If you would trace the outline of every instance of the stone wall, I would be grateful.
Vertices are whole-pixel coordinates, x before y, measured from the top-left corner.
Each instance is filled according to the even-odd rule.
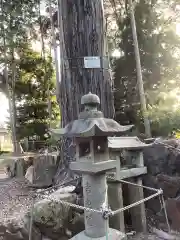
[[[144,150],[144,160],[146,167],[147,165],[148,174],[143,177],[144,185],[159,189],[160,187],[163,191],[169,220],[172,228],[176,230],[180,231],[180,141],[176,140],[166,140],[152,146]],[[152,224],[158,225],[161,228],[166,228],[165,223],[164,211],[160,202],[159,197],[150,200],[146,203],[147,211],[147,216],[152,220]],[[152,194],[152,192],[145,190],[145,196]]]
[[[33,164],[35,170],[34,173],[34,184],[40,187],[47,187],[52,185],[53,183],[53,179],[55,175],[57,169],[57,165],[56,164],[58,156],[54,155],[55,156],[42,156],[34,159]]]
[[[7,165],[11,174],[10,175],[11,177],[15,177],[19,178],[26,177],[30,182],[30,183],[35,185],[40,188],[44,187],[48,187],[52,185],[53,183],[53,179],[56,172],[57,165],[58,155],[55,154],[51,156],[46,155],[34,158],[24,159],[19,159],[11,161],[11,163]]]

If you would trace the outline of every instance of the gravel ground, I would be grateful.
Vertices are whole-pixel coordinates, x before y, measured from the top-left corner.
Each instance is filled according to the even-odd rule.
[[[14,179],[4,178],[0,175],[0,223],[6,224],[6,223],[14,221],[18,221],[19,225],[22,221],[23,217],[30,209],[32,205],[33,197],[33,191],[28,186],[28,182],[24,179],[20,179],[12,178]],[[145,234],[141,234],[130,237],[129,235],[128,240],[162,240],[162,238],[157,237],[157,235],[148,234],[144,235]],[[174,236],[174,240],[180,240],[180,234],[178,233],[174,233],[174,232],[170,236]]]
[[[128,240],[160,240],[161,239],[162,240],[162,238],[160,238],[154,235],[146,234],[147,235],[143,234],[140,234],[136,235],[132,237],[128,237]]]
[[[169,238],[167,237],[168,238],[164,237],[165,238],[161,237],[160,237],[154,234],[145,234],[141,233],[131,237],[128,237],[128,240],[164,240],[162,239],[167,240],[180,240],[180,233],[174,232],[172,231]]]
[[[19,222],[21,222],[21,220],[24,215],[30,208],[32,204],[32,199],[33,193],[28,186],[27,181],[24,180],[26,179],[20,179],[12,178],[14,179],[4,178],[0,178],[0,219],[1,223],[9,222],[11,220],[15,220]]]

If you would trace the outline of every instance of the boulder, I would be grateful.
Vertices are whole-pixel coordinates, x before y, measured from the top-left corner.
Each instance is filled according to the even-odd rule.
[[[174,203],[178,200],[175,200],[180,193],[180,150],[179,152],[180,145],[180,141],[175,139],[165,140],[161,139],[159,143],[157,142],[151,146],[146,148],[143,150],[144,156],[144,163],[147,168],[148,174],[143,176],[143,184],[150,187],[163,190],[165,199],[167,200],[168,205],[168,216],[171,221],[172,218],[172,224],[173,228],[177,229],[179,228],[177,223],[180,219],[179,217],[179,213],[177,210],[177,203]],[[154,214],[154,218],[159,220],[159,224],[165,224],[165,218],[162,207],[160,203],[159,197],[152,199],[146,203],[147,210],[149,210]],[[149,196],[153,192],[148,190],[144,190],[145,197]]]
[[[168,199],[166,202],[166,208],[169,221],[170,219],[172,229],[178,231],[180,231],[180,199]]]
[[[148,186],[153,188],[160,189],[160,187],[163,191],[163,194],[165,198],[165,199],[172,198],[176,198],[180,192],[180,177],[176,176],[169,176],[165,174],[159,174],[156,176],[150,175],[150,173],[146,174],[148,175],[143,176],[143,182],[145,186]],[[155,213],[157,214],[161,210],[161,206],[160,202],[159,197],[157,197],[152,199],[146,203],[147,208],[151,210]],[[145,196],[149,196],[153,192],[145,189],[144,192]]]
[[[163,174],[158,174],[157,177],[158,188],[161,188],[163,190],[163,194],[165,198],[176,198],[176,197],[180,191],[180,177],[173,177]]]
[[[29,237],[30,222],[31,222],[30,220],[31,216],[30,218],[30,213],[29,213],[25,215],[24,220],[24,225],[22,229],[21,230],[21,231],[24,237],[27,233]],[[42,236],[42,235],[40,231],[33,222],[32,225],[32,239],[35,240],[41,240]]]
[[[172,235],[165,232],[161,230],[154,228],[153,227],[152,232],[156,235],[161,239],[168,240],[176,240],[175,236],[172,236]]]
[[[144,162],[147,167],[148,171],[148,173],[155,176],[159,174],[165,174],[171,176],[176,176],[174,175],[180,176],[180,140],[175,139],[171,139],[169,140],[161,140],[159,143],[157,142],[151,146],[146,148],[143,150],[144,156]]]
[[[71,232],[73,237],[74,236],[77,235],[79,232],[80,234],[80,232],[85,230],[84,218],[84,214],[74,213],[74,214],[72,221],[68,224],[68,228]]]
[[[58,190],[49,196],[49,198],[46,198],[36,203],[35,203],[33,211],[33,221],[34,223],[39,229],[43,235],[48,237],[53,240],[58,240],[62,238],[60,237],[66,237],[67,233],[68,225],[72,218],[73,218],[72,213],[72,208],[58,201],[59,200],[66,201],[64,202],[76,203],[76,194],[67,192],[64,188]]]
[[[180,156],[180,154],[178,154],[176,153],[178,152],[171,148],[167,148],[165,145],[159,144],[155,144],[150,147],[144,149],[144,162],[147,167],[148,173],[155,176],[159,174],[166,174],[171,176],[177,172],[179,170],[177,169],[176,168],[176,163],[178,155]],[[179,173],[180,175],[180,170]]]
[[[0,224],[0,239],[4,239],[4,236],[5,238],[7,228],[2,224]]]
[[[28,240],[29,238],[29,230],[23,227],[24,226],[19,226],[18,223],[12,222],[11,222],[7,224],[1,224],[0,227],[0,239],[7,240]],[[32,230],[32,239],[35,240],[40,240],[42,239],[40,231],[37,228],[35,232],[33,227]]]

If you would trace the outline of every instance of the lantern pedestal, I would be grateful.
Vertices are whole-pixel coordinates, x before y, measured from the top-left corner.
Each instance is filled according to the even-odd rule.
[[[85,223],[85,231],[82,232],[70,239],[75,240],[90,240],[94,239],[99,240],[107,240],[105,239],[112,240],[117,239],[122,240],[120,239],[125,240],[126,236],[122,233],[117,230],[109,228],[109,224],[108,221],[110,221],[103,218],[101,213],[89,211],[85,211],[84,215]],[[96,210],[101,210],[101,209],[103,205],[107,206],[107,187],[106,178],[105,174],[99,174],[97,175],[83,175],[83,186],[84,202],[84,206]]]
[[[95,210],[95,211],[91,211],[85,210],[84,214],[85,226],[85,231],[82,232],[72,238],[72,240],[80,239],[83,240],[89,239],[106,240],[108,235],[108,240],[115,239],[126,239],[126,236],[124,234],[117,230],[109,228],[109,219],[107,219],[107,220],[103,218],[103,213],[99,212],[95,212],[98,211],[102,211],[102,208],[106,209],[108,205],[107,188],[108,190],[107,186],[106,175],[104,170],[104,166],[103,166],[101,171],[97,173],[96,171],[90,173],[90,169],[86,169],[83,173],[82,179],[84,202],[84,207]],[[79,165],[76,163],[71,163],[70,167],[74,169],[76,164]],[[108,166],[107,164],[105,168],[109,167]],[[110,166],[113,167],[113,165]],[[96,165],[98,164],[93,164]]]
[[[100,240],[114,240],[116,239],[121,240],[125,240],[127,239],[125,235],[125,234],[122,233],[114,229],[109,228],[108,231],[108,235],[103,237],[95,238],[93,239]],[[85,231],[82,232],[70,239],[73,240],[91,240],[94,238],[88,237],[85,233]]]

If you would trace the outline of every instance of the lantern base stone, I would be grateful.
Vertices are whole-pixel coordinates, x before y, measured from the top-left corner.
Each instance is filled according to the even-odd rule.
[[[117,230],[110,228],[109,229],[108,240],[116,240],[114,239],[123,240],[127,240],[126,235],[124,233],[120,232]],[[96,238],[88,237],[85,233],[85,231],[84,231],[71,238],[71,240],[93,240],[91,239],[100,240],[106,240],[107,238],[106,236],[98,238]]]

